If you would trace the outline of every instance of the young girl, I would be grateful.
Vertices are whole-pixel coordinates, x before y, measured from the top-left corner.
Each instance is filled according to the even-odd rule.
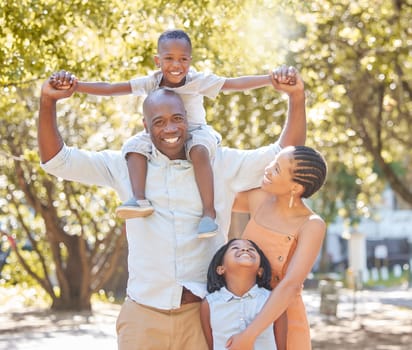
[[[270,285],[271,271],[270,264],[260,248],[253,241],[242,239],[232,239],[217,251],[210,264],[208,270],[207,289],[210,294],[203,301],[201,307],[201,321],[208,345],[210,350],[226,350],[225,345],[230,336],[245,329],[264,305],[270,293]],[[254,350],[267,350],[276,349],[273,328],[270,324],[254,341]]]
[[[321,248],[326,229],[325,222],[304,203],[303,198],[307,198],[319,190],[324,183],[327,171],[327,165],[320,153],[310,147],[300,146],[289,146],[280,151],[275,159],[265,170],[261,188],[252,190],[239,194],[234,205],[234,210],[238,211],[249,212],[251,217],[243,233],[242,238],[252,239],[260,246],[271,263],[272,273],[271,285],[273,289],[267,303],[261,311],[245,330],[231,338],[228,349],[235,350],[251,350],[256,337],[285,312],[287,335],[285,344],[277,343],[278,349],[297,350],[311,350],[311,343],[307,318],[301,295],[302,286],[305,279],[311,270]],[[277,335],[278,327],[274,329]]]
[[[78,82],[76,91],[89,94],[110,96],[130,94],[145,95],[152,91],[161,87],[174,90],[182,97],[186,109],[191,137],[187,141],[187,158],[192,161],[195,177],[203,207],[203,212],[198,229],[199,239],[215,235],[218,228],[215,219],[213,173],[210,161],[214,156],[216,148],[222,137],[206,123],[206,114],[203,104],[203,95],[214,99],[219,92],[224,90],[241,91],[248,89],[253,89],[271,85],[271,80],[279,73],[279,83],[294,84],[296,73],[292,68],[280,71],[274,71],[273,74],[241,77],[235,78],[225,78],[214,75],[197,72],[190,67],[192,58],[192,45],[189,37],[183,30],[169,30],[159,36],[157,48],[158,52],[154,59],[158,71],[151,75],[133,79],[127,82],[116,83],[92,82]],[[147,170],[147,160],[152,152],[152,146],[148,133],[143,131],[129,139],[123,146],[122,151],[127,160],[133,196],[116,209],[117,215],[124,219],[147,216],[152,214],[154,210],[149,199],[146,198],[145,189]],[[59,80],[54,80],[53,88],[64,88]],[[173,142],[172,138],[164,142]]]

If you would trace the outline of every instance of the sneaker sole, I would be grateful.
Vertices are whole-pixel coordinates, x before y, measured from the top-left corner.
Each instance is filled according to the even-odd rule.
[[[116,215],[120,218],[125,219],[129,219],[149,216],[155,211],[152,208],[144,209],[134,207],[130,208],[126,207],[121,207],[123,208],[117,208],[115,211]]]
[[[202,233],[198,233],[198,238],[201,239],[212,237],[216,235],[217,233],[217,231],[213,231],[215,232],[208,232]]]

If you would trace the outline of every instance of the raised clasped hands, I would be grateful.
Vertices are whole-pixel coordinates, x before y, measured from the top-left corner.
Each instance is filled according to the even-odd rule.
[[[276,90],[287,93],[289,95],[290,95],[296,92],[304,92],[304,83],[295,67],[291,66],[282,65],[271,72],[270,76],[272,84]]]
[[[53,73],[48,80],[46,80],[42,87],[42,96],[49,98],[53,100],[57,100],[65,98],[70,97],[76,89],[77,83],[77,79],[74,74],[71,73],[64,70]]]

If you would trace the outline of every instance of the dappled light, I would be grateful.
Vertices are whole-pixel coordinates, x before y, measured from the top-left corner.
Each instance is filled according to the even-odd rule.
[[[0,59],[0,130],[0,215],[1,241],[5,250],[12,247],[11,238],[17,247],[9,256],[0,278],[0,285],[15,288],[24,283],[26,288],[19,290],[32,304],[44,302],[53,309],[89,309],[93,293],[100,293],[116,274],[127,279],[124,255],[126,238],[121,223],[113,213],[120,200],[112,190],[65,181],[48,176],[40,166],[36,129],[41,85],[53,72],[63,69],[71,71],[82,81],[100,81],[123,82],[156,70],[153,60],[158,35],[167,28],[183,28],[190,34],[193,46],[193,68],[227,77],[267,73],[282,64],[296,66],[305,83],[308,126],[307,145],[317,148],[327,158],[329,175],[323,190],[315,197],[313,207],[329,224],[337,219],[351,223],[374,217],[376,208],[382,201],[383,189],[389,185],[405,205],[412,206],[411,172],[412,77],[412,8],[406,0],[358,1],[319,0],[308,2],[294,0],[190,1],[186,2],[154,0],[130,1],[0,1],[1,14]],[[120,149],[126,139],[143,129],[141,106],[142,99],[135,96],[99,97],[75,93],[73,97],[58,103],[58,125],[63,138],[70,146],[80,146],[89,150]],[[208,123],[221,133],[223,145],[247,149],[269,144],[279,137],[287,111],[287,97],[269,86],[252,91],[220,94],[215,100],[205,99]],[[40,285],[42,289],[35,299],[32,288]],[[343,340],[338,338],[334,345],[338,349]]]

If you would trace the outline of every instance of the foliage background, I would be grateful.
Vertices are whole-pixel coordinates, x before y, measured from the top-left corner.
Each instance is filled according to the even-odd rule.
[[[21,256],[11,255],[13,270],[3,271],[3,281],[40,283],[56,300],[61,299],[65,285],[77,284],[76,290],[83,290],[89,284],[88,295],[102,287],[114,271],[110,256],[119,255],[124,242],[120,225],[111,214],[118,201],[110,190],[86,187],[57,180],[40,170],[37,151],[36,126],[40,85],[54,71],[64,69],[72,71],[82,80],[125,81],[152,71],[157,37],[164,30],[175,27],[185,29],[193,39],[193,67],[225,76],[261,74],[284,63],[298,68],[306,84],[308,117],[308,144],[320,150],[329,162],[329,177],[324,189],[313,200],[313,207],[330,222],[338,216],[347,219],[350,226],[363,216],[373,216],[373,208],[379,203],[381,190],[388,184],[398,193],[400,206],[412,205],[410,133],[412,102],[412,8],[410,0],[311,1],[250,0],[232,1],[227,0],[183,1],[138,0],[133,2],[97,0],[24,0],[20,1],[0,0],[0,114],[1,118],[0,165],[0,227],[5,248],[9,244],[5,236],[14,238]],[[90,149],[120,148],[124,140],[141,128],[140,101],[130,96],[111,98],[78,95],[59,104],[59,123],[64,139],[71,145],[77,145]],[[223,93],[214,101],[206,101],[208,120],[222,135],[225,145],[242,148],[258,147],[277,139],[286,111],[285,97],[268,88],[242,93]],[[80,257],[83,262],[81,271],[70,271]],[[21,250],[27,243],[33,250]]]

